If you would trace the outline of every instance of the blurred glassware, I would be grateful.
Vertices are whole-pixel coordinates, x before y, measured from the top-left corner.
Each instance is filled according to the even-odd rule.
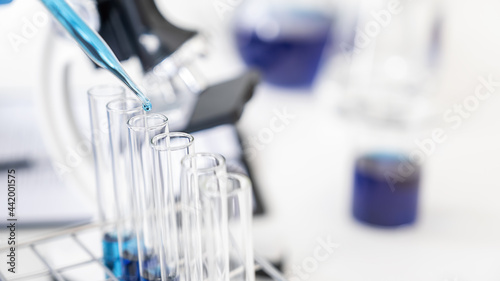
[[[252,235],[252,195],[250,179],[245,175],[234,173],[228,173],[227,178],[228,219],[229,245],[229,269],[232,274],[230,281],[255,281],[254,262]]]
[[[362,1],[359,6],[357,27],[353,46],[348,42],[338,43],[343,51],[335,60],[333,78],[346,90],[339,105],[342,113],[351,114],[357,117],[383,116],[400,118],[420,118],[428,113],[429,108],[428,99],[428,94],[435,83],[435,75],[437,71],[440,54],[440,42],[443,20],[439,2],[430,0],[418,1],[403,0],[403,1],[380,0],[376,1]]]
[[[413,223],[417,217],[419,190],[421,174],[421,166],[425,159],[425,155],[414,142],[418,135],[419,127],[406,123],[402,119],[397,122],[390,122],[373,118],[362,123],[362,127],[356,136],[356,149],[354,155],[354,167],[352,209],[353,216],[359,221],[374,225],[387,227],[405,225]]]
[[[218,154],[206,153],[197,153],[185,157],[182,161],[183,173],[183,189],[187,196],[182,197],[190,202],[183,201],[183,217],[189,220],[186,225],[186,230],[191,232],[189,236],[185,236],[186,242],[190,244],[191,251],[186,252],[195,254],[189,258],[189,270],[191,278],[203,276],[203,280],[218,281],[229,281],[229,248],[227,178],[226,158]],[[203,270],[200,266],[200,253],[204,253]],[[199,244],[200,236],[202,240]]]
[[[313,83],[321,63],[321,59],[325,48],[329,40],[333,18],[333,10],[327,1],[317,0],[313,1],[299,0],[290,1],[276,0],[271,1],[257,0],[250,0],[241,5],[235,16],[234,32],[236,40],[236,45],[243,60],[248,66],[257,68],[262,71],[264,80],[275,85],[287,87],[310,87]]]
[[[405,225],[413,223],[416,219],[417,215],[418,199],[420,180],[420,167],[409,159],[407,155],[401,154],[393,154],[382,152],[369,154],[361,155],[355,160],[354,177],[354,185],[352,212],[355,218],[360,221],[373,225],[389,227]],[[401,172],[403,167],[409,170]]]
[[[343,42],[339,45],[345,51],[335,59],[335,79],[346,89],[338,106],[345,115],[359,121],[364,128],[356,135],[357,145],[354,167],[353,215],[358,220],[378,226],[395,226],[412,223],[416,220],[421,171],[424,155],[414,143],[419,134],[431,119],[433,112],[430,94],[434,85],[439,60],[442,19],[439,2],[427,0],[419,1],[404,0],[400,1],[378,0],[360,2],[356,32],[353,46]]]

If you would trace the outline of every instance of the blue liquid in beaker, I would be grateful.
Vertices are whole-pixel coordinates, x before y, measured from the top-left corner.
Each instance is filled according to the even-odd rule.
[[[420,179],[420,167],[402,155],[386,153],[377,153],[364,155],[357,159],[355,163],[354,180],[353,209],[353,214],[356,219],[373,225],[386,226],[396,226],[413,223],[416,219],[419,187]]]
[[[120,276],[121,272],[120,263],[118,240],[116,234],[110,233],[106,233],[103,238],[102,242],[103,250],[103,261],[106,267],[108,267],[115,276]]]
[[[307,87],[311,86],[319,68],[323,51],[329,38],[332,19],[320,13],[298,11],[279,12],[272,20],[276,22],[273,30],[273,26],[260,28],[239,27],[236,31],[236,43],[241,56],[246,64],[261,70],[265,81],[279,86],[292,87]]]
[[[161,281],[161,274],[160,265],[157,257],[152,256],[152,257],[147,258],[143,263],[143,268],[141,276],[141,281]],[[179,281],[179,276],[169,276],[168,278],[167,276],[167,281]]]

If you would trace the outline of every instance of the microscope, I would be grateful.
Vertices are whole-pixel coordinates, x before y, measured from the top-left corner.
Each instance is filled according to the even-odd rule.
[[[168,116],[170,131],[185,131],[197,135],[197,141],[203,148],[210,149],[212,143],[216,142],[225,144],[215,146],[236,148],[237,153],[222,151],[208,151],[228,155],[229,169],[252,175],[246,163],[238,132],[234,124],[239,120],[246,102],[251,98],[260,79],[259,72],[252,70],[247,70],[237,76],[225,81],[209,85],[201,72],[196,67],[195,62],[206,54],[208,38],[196,31],[185,29],[177,26],[164,17],[154,0],[107,0],[85,1],[73,0],[68,2],[77,13],[91,26],[95,28],[114,53],[117,59],[125,65],[135,64],[134,78],[142,86],[153,104],[153,112],[159,112]],[[46,42],[41,64],[44,69],[40,72],[37,102],[41,115],[40,122],[47,133],[44,135],[50,153],[57,165],[68,166],[68,148],[78,147],[89,137],[79,130],[78,121],[86,112],[75,112],[71,105],[84,103],[82,89],[89,88],[75,86],[85,80],[90,80],[92,84],[108,82],[110,77],[107,72],[104,80],[93,74],[103,70],[96,67],[87,67],[93,78],[80,79],[84,76],[77,73],[82,70],[71,63],[75,55],[65,55],[57,51],[56,40],[63,32],[51,32]],[[72,169],[65,180],[93,194],[92,187],[93,162],[91,155],[85,155],[78,164],[78,168]],[[256,194],[255,212],[264,211]]]

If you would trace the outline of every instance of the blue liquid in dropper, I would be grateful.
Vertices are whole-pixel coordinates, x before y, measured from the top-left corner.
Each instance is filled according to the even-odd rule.
[[[152,109],[152,105],[151,102],[147,101],[149,102],[143,103],[143,109],[146,111],[150,111]]]
[[[108,70],[119,79],[136,94],[143,104],[143,108],[146,112],[151,110],[151,104],[149,100],[141,91],[138,87],[125,71],[113,52],[104,40],[91,28],[84,22],[64,0],[40,0],[52,14],[76,41],[91,60],[101,67]]]
[[[121,274],[118,240],[116,234],[106,233],[103,238],[102,244],[103,248],[103,259],[105,266],[109,268],[112,273],[116,276],[120,276]]]

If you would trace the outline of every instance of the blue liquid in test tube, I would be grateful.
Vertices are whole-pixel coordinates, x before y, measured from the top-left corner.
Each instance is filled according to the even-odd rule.
[[[413,223],[416,219],[420,177],[420,167],[402,155],[387,153],[374,153],[361,156],[356,161],[354,175],[353,214],[356,219],[369,224],[381,226],[396,226]]]
[[[148,257],[143,263],[143,269],[141,277],[141,281],[161,281],[161,273],[159,261],[157,257]],[[179,276],[170,276],[165,280],[170,281],[179,281]]]
[[[116,234],[105,233],[102,243],[103,247],[103,260],[106,267],[108,267],[115,276],[121,276],[120,260],[118,244],[118,240]]]
[[[140,275],[139,262],[138,255],[135,253],[131,253],[127,251],[126,250],[123,254],[122,261],[122,270],[123,274],[120,278],[121,281],[136,281],[140,280]]]

